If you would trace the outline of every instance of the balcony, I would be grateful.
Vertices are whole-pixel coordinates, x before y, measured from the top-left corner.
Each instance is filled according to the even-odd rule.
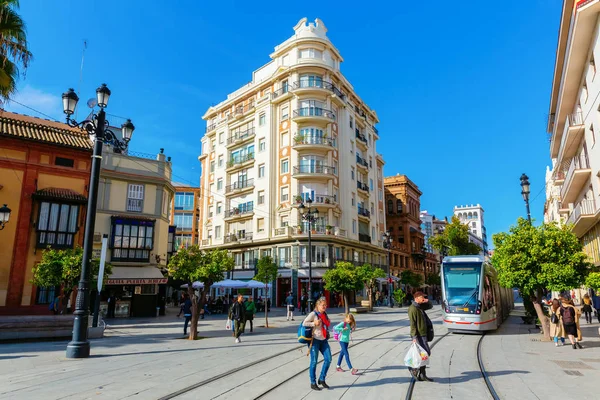
[[[288,99],[292,96],[288,86],[285,86],[271,93],[271,100],[275,103],[277,103],[286,99]]]
[[[205,132],[206,133],[208,133],[216,129],[217,125],[218,124],[214,123],[212,124],[207,126]]]
[[[305,150],[321,150],[325,152],[329,151],[335,148],[336,146],[335,140],[321,136],[311,135],[304,136],[302,135],[295,135],[294,138],[294,143],[293,147],[298,151]]]
[[[364,159],[358,155],[356,155],[356,160],[357,166],[363,169],[368,171],[369,167],[369,163]]]
[[[329,208],[334,208],[337,204],[337,200],[335,196],[319,194],[315,194],[312,200],[312,205]],[[301,202],[305,202],[307,198],[307,195],[298,194],[294,198],[294,204],[291,206],[298,206]]]
[[[294,166],[293,171],[293,176],[298,179],[305,178],[319,178],[330,179],[334,177],[337,173],[335,168],[330,166],[320,165],[300,165],[298,166]]]
[[[231,159],[227,164],[226,172],[230,172],[248,166],[254,163],[255,159],[255,155],[254,153],[251,153]]]
[[[327,226],[321,225],[316,226],[312,226],[311,236],[320,235],[324,235],[342,237],[347,237],[346,230],[336,227],[332,226],[331,229],[327,229]],[[294,228],[292,232],[294,236],[307,236],[308,234],[307,225],[299,225]]]
[[[558,154],[558,160],[568,159],[574,156],[585,133],[583,114],[579,112],[567,116]]]
[[[361,218],[369,220],[371,214],[369,210],[359,205],[358,208],[358,214],[359,218]]]
[[[299,94],[301,93],[305,94],[314,93],[326,93],[333,92],[333,86],[330,82],[326,82],[321,79],[306,79],[298,81],[292,83],[292,91]]]
[[[230,234],[226,235],[224,239],[224,243],[235,243],[247,241],[252,241],[253,236],[252,232],[244,232],[246,233]]]
[[[357,181],[357,188],[359,192],[367,196],[369,195],[369,186],[366,184],[359,181]]]
[[[201,246],[208,246],[212,245],[212,238],[208,237],[210,238],[204,239],[202,239],[201,244]]]
[[[597,218],[597,210],[594,200],[583,200],[578,204],[576,205],[566,221],[567,223],[573,225],[572,230],[575,235],[579,237],[583,236],[596,222]]]
[[[241,219],[250,218],[254,215],[253,206],[254,205],[250,205],[242,208],[233,208],[224,212],[224,219],[226,220]]]
[[[253,102],[249,104],[244,106],[239,106],[234,109],[233,113],[230,113],[227,118],[229,122],[230,121],[240,119],[246,115],[250,112],[255,110],[255,106]]]
[[[288,226],[284,227],[276,228],[273,229],[273,236],[276,237],[288,237],[288,238],[292,236],[292,228]]]
[[[136,199],[129,198],[127,199],[127,203],[126,210],[129,212],[142,212],[143,210],[143,199]]]
[[[561,201],[566,204],[574,202],[578,197],[581,191],[585,186],[591,176],[591,171],[587,155],[583,151],[579,155],[571,160],[569,168],[566,174],[565,179],[561,191]]]
[[[250,191],[254,188],[254,179],[252,178],[250,179],[241,179],[234,183],[225,187],[225,193],[228,194],[238,194],[243,192]]]
[[[320,122],[326,124],[330,123],[335,121],[336,117],[332,111],[317,107],[303,107],[305,108],[300,108],[293,111],[292,119],[296,122],[310,121],[311,122]]]
[[[237,133],[231,136],[227,139],[227,142],[226,147],[230,147],[235,145],[239,145],[251,140],[255,137],[255,129],[256,128],[252,127],[242,132]]]
[[[367,149],[368,145],[368,141],[365,135],[361,133],[359,129],[356,129],[355,132],[355,136],[357,140],[357,144],[361,146],[365,149]]]
[[[360,242],[364,242],[371,243],[371,237],[370,235],[362,234],[359,233],[359,240]]]

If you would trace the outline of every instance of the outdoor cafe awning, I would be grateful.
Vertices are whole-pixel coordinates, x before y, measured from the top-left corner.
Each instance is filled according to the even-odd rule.
[[[150,266],[140,267],[118,267],[116,266],[112,268],[112,273],[106,282],[106,285],[132,285],[155,284],[167,284],[168,278],[164,277],[162,273],[158,268]]]

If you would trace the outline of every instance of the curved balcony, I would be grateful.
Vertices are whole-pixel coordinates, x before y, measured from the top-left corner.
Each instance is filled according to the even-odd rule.
[[[336,144],[335,140],[321,136],[311,135],[296,135],[294,138],[294,143],[293,148],[299,151],[304,150],[319,150],[327,152],[335,148]]]
[[[335,208],[338,204],[337,200],[335,196],[319,194],[315,194],[311,204],[312,206],[316,206],[324,208]],[[294,207],[298,207],[300,203],[305,202],[307,198],[306,195],[298,194],[293,198],[294,202],[292,205]]]
[[[292,91],[297,94],[326,94],[333,93],[333,84],[326,82],[321,79],[302,79],[292,83]]]
[[[337,175],[336,169],[334,167],[322,165],[301,165],[293,167],[293,176],[298,179],[307,178],[316,178],[331,179]]]
[[[252,178],[250,179],[241,179],[234,183],[225,187],[225,195],[231,195],[238,194],[246,192],[251,192],[254,188],[254,179]]]
[[[296,122],[303,122],[307,121],[314,122],[318,122],[323,124],[327,124],[335,121],[336,117],[334,113],[330,110],[325,109],[317,107],[303,107],[305,108],[300,108],[293,111],[292,120]]]
[[[356,141],[357,145],[365,150],[367,150],[368,146],[368,140],[364,134],[360,133],[359,129],[355,129],[355,136],[357,140]]]
[[[370,220],[370,216],[371,214],[369,210],[359,205],[358,208],[358,215],[359,219]]]
[[[566,204],[574,202],[579,196],[582,191],[587,185],[592,175],[590,166],[587,155],[583,152],[571,159],[569,168],[566,174],[564,183],[563,183],[561,191],[561,201]]]
[[[369,167],[369,163],[364,159],[358,155],[356,157],[357,168],[358,167],[366,171],[368,171]]]

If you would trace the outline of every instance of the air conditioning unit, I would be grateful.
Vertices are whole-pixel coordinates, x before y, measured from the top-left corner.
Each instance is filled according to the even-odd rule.
[[[96,243],[101,243],[102,241],[102,234],[100,233],[94,233],[93,238],[93,242]]]

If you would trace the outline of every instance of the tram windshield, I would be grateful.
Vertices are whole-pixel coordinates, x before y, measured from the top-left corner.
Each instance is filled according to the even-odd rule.
[[[449,306],[468,307],[476,307],[478,303],[480,279],[482,263],[457,263],[455,264],[444,264],[443,267],[444,284],[446,301]]]

